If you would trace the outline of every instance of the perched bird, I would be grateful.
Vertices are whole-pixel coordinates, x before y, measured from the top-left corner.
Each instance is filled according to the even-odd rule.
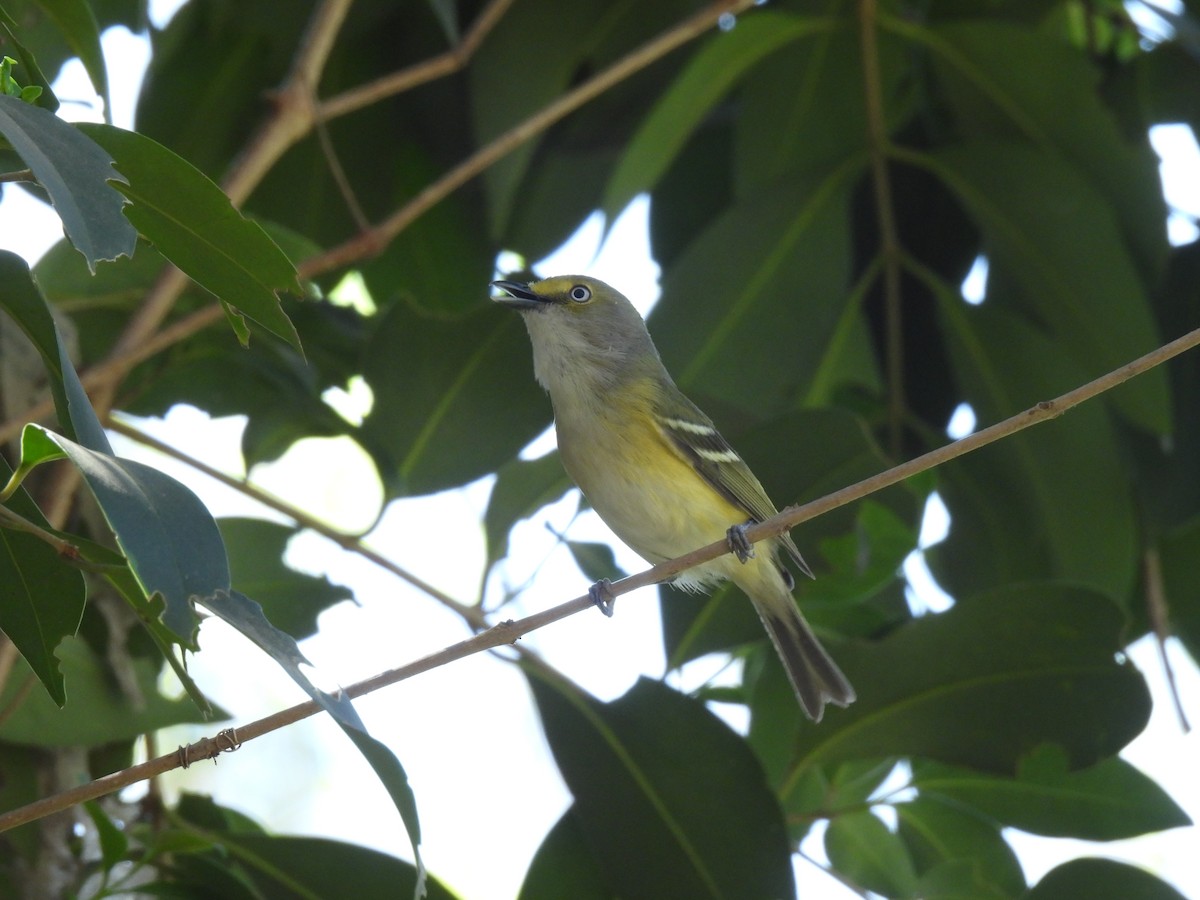
[[[808,576],[812,575],[788,533],[760,542],[757,557],[744,535],[745,525],[768,518],[778,512],[747,465],[717,431],[710,419],[678,389],[662,363],[641,316],[626,297],[600,280],[583,276],[559,276],[529,283],[494,281],[491,286],[502,293],[492,299],[520,312],[532,341],[535,378],[549,393],[554,412],[559,450],[565,469],[600,516],[620,539],[652,564],[667,560],[726,537],[733,552],[684,572],[674,583],[693,590],[729,579],[749,596],[779,655],[804,712],[819,722],[826,702],[845,707],[856,698],[853,688],[816,638],[794,602],[792,576],[776,559],[782,548]],[[593,587],[592,595],[604,610],[605,583]]]

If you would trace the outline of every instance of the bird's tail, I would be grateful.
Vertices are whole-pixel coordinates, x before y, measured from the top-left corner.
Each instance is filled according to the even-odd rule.
[[[856,699],[855,690],[817,639],[789,593],[765,601],[756,590],[750,596],[783,665],[801,706],[807,715],[815,722],[820,722],[826,702],[845,707]]]

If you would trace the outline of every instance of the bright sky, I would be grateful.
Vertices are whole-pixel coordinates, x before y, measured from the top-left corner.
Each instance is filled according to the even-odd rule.
[[[548,754],[523,680],[511,665],[485,654],[455,663],[356,702],[370,730],[398,754],[417,793],[429,870],[471,900],[514,897],[533,852],[571,801]],[[256,741],[213,765],[201,764],[166,779],[167,788],[207,792],[280,832],[334,836],[405,856],[407,844],[398,817],[366,764],[334,725],[319,717]],[[301,535],[288,551],[292,564],[350,587],[361,606],[344,603],[320,617],[320,634],[303,645],[324,686],[349,684],[442,648],[467,636],[462,622],[404,583],[314,535]],[[391,504],[367,542],[450,595],[468,600],[476,595],[485,555],[481,519],[491,485],[487,479],[460,490]],[[658,616],[649,591],[624,598],[614,619],[581,614],[528,637],[524,642],[600,698],[619,697],[641,673],[660,676],[664,669]],[[348,441],[316,439],[302,442],[277,463],[254,468],[254,482],[346,531],[365,527],[376,515],[380,494],[369,460]],[[587,583],[553,535],[569,528],[573,539],[607,539],[608,531],[592,513],[577,517],[573,496],[518,527],[511,542],[517,553],[490,588],[533,582],[505,614],[518,617],[585,592]],[[221,622],[210,618],[201,629],[202,652],[190,662],[196,681],[243,723],[306,699],[277,666]],[[657,267],[647,258],[646,203],[639,200],[615,225],[602,249],[600,221],[590,219],[566,247],[538,267],[541,273],[586,272],[618,285],[645,311],[657,297]],[[1154,644],[1144,639],[1130,653],[1149,681],[1156,701],[1151,725],[1122,755],[1161,783],[1194,819],[1200,819],[1200,786],[1193,778],[1200,739],[1180,733]],[[1064,860],[1086,852],[1136,862],[1164,876],[1187,894],[1200,896],[1195,827],[1101,846],[1011,834],[1030,882]],[[146,430],[233,475],[244,475],[238,446],[242,423],[233,419],[212,420],[192,408],[175,408],[165,421],[142,423]],[[1187,128],[1159,129],[1154,137],[1171,203],[1191,216],[1173,216],[1170,230],[1177,243],[1192,239],[1200,209],[1200,153]],[[62,233],[54,213],[17,190],[6,190],[0,212],[4,220],[36,223],[4,234],[3,245],[33,261]],[[116,28],[105,35],[106,57],[122,63],[111,71],[115,123],[128,126],[147,49],[143,40]],[[117,452],[154,464],[193,487],[215,515],[270,516],[245,497],[116,436]],[[1193,721],[1200,719],[1200,672],[1174,643],[1169,649],[1181,693]],[[831,898],[856,896],[808,862],[796,862],[800,896]],[[943,609],[945,602],[915,556],[905,568],[916,587],[916,607]],[[80,67],[74,64],[55,87],[61,98],[91,98]],[[703,659],[689,666],[675,683],[692,687],[715,674],[720,665]],[[214,732],[218,727],[176,730],[162,736],[162,750]],[[631,572],[645,567],[638,557],[619,546],[618,561]],[[922,542],[933,543],[946,520],[932,514]],[[819,831],[802,849],[816,860],[824,859]],[[984,266],[964,286],[964,294],[982,293]],[[347,409],[364,402],[358,393],[336,401]],[[960,418],[964,433],[974,424],[969,409]],[[87,117],[68,104],[66,118]],[[161,22],[174,1],[155,12]],[[553,446],[548,434],[536,446]]]

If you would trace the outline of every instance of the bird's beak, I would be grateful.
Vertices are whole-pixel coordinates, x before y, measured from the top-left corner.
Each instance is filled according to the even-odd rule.
[[[499,280],[491,282],[490,287],[502,292],[502,296],[492,296],[493,301],[518,310],[534,309],[542,305],[545,301],[531,290],[528,284],[513,281]]]

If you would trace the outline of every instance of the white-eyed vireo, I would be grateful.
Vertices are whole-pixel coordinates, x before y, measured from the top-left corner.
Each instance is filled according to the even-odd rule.
[[[585,276],[560,276],[529,283],[497,281],[491,285],[504,294],[493,299],[521,312],[532,342],[535,376],[551,397],[562,463],[594,509],[623,542],[654,564],[727,537],[736,556],[726,555],[683,573],[674,583],[692,590],[729,578],[750,597],[778,653],[805,713],[819,721],[827,701],[844,707],[855,699],[855,691],[813,634],[794,602],[792,576],[776,559],[782,548],[806,574],[812,575],[788,533],[762,542],[756,557],[741,533],[741,523],[765,520],[777,512],[760,483],[703,412],[681,393],[664,367],[639,313],[625,296],[603,282]]]

